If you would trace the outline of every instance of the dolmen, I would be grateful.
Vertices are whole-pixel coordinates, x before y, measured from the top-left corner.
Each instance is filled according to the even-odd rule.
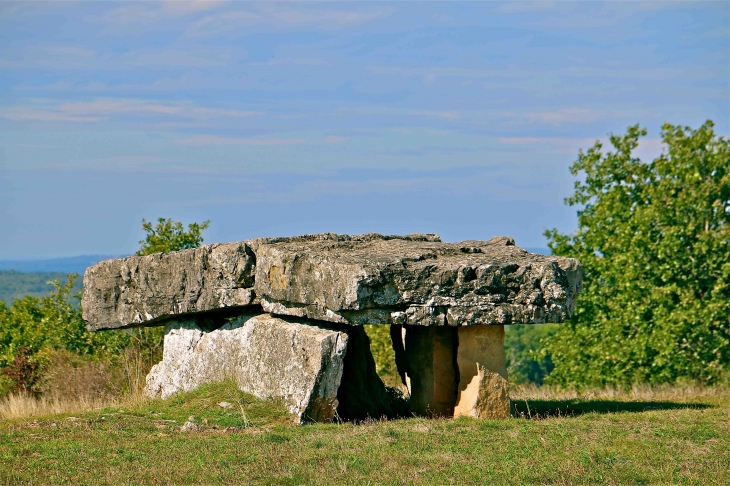
[[[488,241],[442,242],[436,234],[389,236],[374,234],[353,236],[329,233],[281,238],[262,238],[233,243],[208,245],[181,251],[108,260],[89,268],[84,275],[83,316],[89,332],[145,326],[166,326],[163,358],[147,375],[146,394],[165,398],[177,392],[191,390],[204,383],[232,377],[242,390],[257,396],[282,398],[298,422],[326,422],[338,419],[357,420],[408,415],[498,418],[510,415],[504,340],[504,325],[561,322],[571,317],[581,285],[581,264],[575,259],[534,254],[517,247],[511,237],[495,237]],[[378,378],[363,324],[389,325],[397,368],[409,396],[406,402]]]

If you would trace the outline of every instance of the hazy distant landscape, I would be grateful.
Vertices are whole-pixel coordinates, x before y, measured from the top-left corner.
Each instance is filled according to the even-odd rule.
[[[106,259],[114,257],[110,255],[82,255],[84,256],[50,259],[6,260],[0,260],[0,301],[4,302],[9,306],[17,299],[27,296],[42,297],[48,295],[53,288],[49,281],[58,281],[62,284],[66,282],[70,273],[75,273],[79,276],[72,291],[76,292],[82,288],[81,282],[86,268]]]
[[[47,259],[29,259],[7,260],[0,260],[0,271],[11,270],[19,272],[54,272],[83,274],[86,268],[106,259],[115,258],[115,255],[84,255],[71,257]]]

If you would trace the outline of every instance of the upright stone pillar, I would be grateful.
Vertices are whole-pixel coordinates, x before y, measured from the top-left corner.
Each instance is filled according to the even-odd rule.
[[[454,416],[469,416],[477,418],[507,418],[510,414],[506,362],[504,346],[504,325],[479,325],[477,326],[459,326],[457,359],[459,380],[456,405],[454,411]]]
[[[457,332],[456,328],[448,326],[413,326],[407,325],[405,329],[404,349],[407,359],[408,365],[406,373],[410,394],[410,409],[412,413],[424,416],[453,416],[457,393],[457,373],[456,360]]]

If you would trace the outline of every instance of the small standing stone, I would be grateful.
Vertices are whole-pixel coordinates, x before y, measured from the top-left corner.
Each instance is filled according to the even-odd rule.
[[[505,418],[510,416],[510,402],[508,392],[506,361],[504,346],[504,325],[458,327],[458,336],[457,363],[459,371],[459,384],[456,404],[454,410],[454,416],[469,416],[477,418]]]

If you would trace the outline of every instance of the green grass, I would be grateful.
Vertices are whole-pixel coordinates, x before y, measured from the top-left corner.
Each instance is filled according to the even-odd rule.
[[[628,395],[596,398],[542,397],[515,399],[516,417],[504,420],[447,419],[437,420],[418,419],[292,426],[282,403],[255,399],[236,390],[233,384],[212,385],[162,401],[144,402],[92,412],[0,421],[0,484],[245,484],[702,484],[730,484],[730,397],[727,391],[639,400]],[[190,415],[203,429],[196,432],[179,431]],[[235,404],[226,410],[217,405],[221,400]]]

